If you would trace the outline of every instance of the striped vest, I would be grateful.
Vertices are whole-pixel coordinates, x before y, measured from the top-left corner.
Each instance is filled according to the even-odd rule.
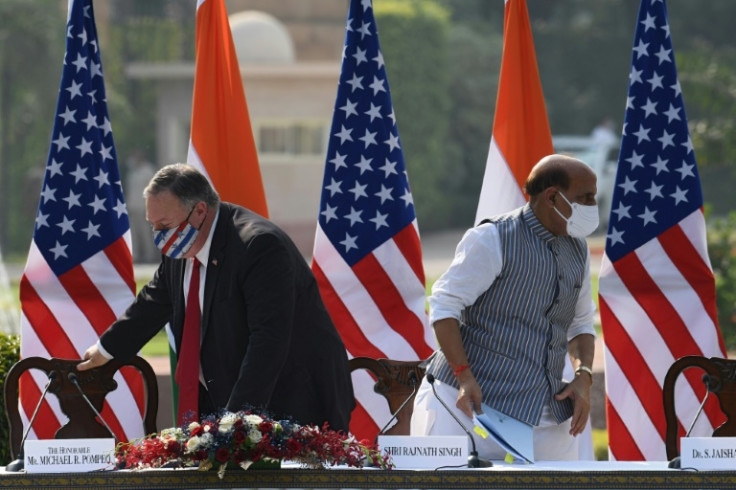
[[[572,416],[572,400],[556,401],[553,396],[564,387],[562,376],[567,348],[567,328],[572,322],[585,271],[587,245],[584,239],[553,235],[540,223],[528,205],[490,220],[498,229],[502,250],[503,265],[500,273],[490,287],[462,312],[461,333],[465,350],[475,377],[482,390],[484,403],[523,422],[537,426],[544,405],[548,403],[557,421],[561,422]],[[441,351],[428,364],[428,371],[441,381],[457,387],[453,373]]]

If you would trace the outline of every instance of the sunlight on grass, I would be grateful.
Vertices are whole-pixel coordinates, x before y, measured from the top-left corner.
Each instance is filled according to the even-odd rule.
[[[606,429],[593,429],[592,431],[594,454],[596,460],[601,461],[608,461],[608,435]]]
[[[142,349],[140,354],[144,357],[163,356],[169,356],[169,344],[165,329],[161,329]]]

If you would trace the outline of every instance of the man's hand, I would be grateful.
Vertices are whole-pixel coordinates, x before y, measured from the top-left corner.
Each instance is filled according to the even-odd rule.
[[[479,385],[469,369],[467,369],[458,374],[457,378],[459,385],[459,393],[456,404],[457,408],[470,418],[472,418],[474,408],[476,413],[481,414],[481,407],[482,393]]]
[[[590,412],[590,389],[592,385],[592,378],[588,373],[582,372],[578,372],[573,381],[566,386],[561,392],[555,395],[555,399],[560,400],[571,398],[574,405],[574,409],[571,424],[570,434],[576,436],[584,431]]]
[[[86,350],[84,357],[85,361],[84,361],[77,365],[77,371],[83,371],[97,367],[103,365],[109,361],[99,350],[96,344]]]

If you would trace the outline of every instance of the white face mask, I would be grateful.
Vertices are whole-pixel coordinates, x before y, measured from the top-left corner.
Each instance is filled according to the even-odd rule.
[[[555,210],[567,223],[567,234],[572,237],[583,238],[591,234],[598,227],[599,221],[599,213],[597,204],[591,205],[583,205],[575,202],[571,203],[560,190],[559,195],[570,205],[572,212],[571,216],[567,219],[555,206]]]

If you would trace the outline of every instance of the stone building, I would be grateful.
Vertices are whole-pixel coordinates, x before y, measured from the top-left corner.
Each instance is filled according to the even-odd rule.
[[[239,61],[271,219],[287,230],[305,256],[310,256],[316,227],[327,145],[338,81],[348,2],[344,0],[233,0],[227,2],[232,34]],[[157,161],[162,164],[186,160],[190,126],[194,62],[184,63],[132,63],[125,68],[128,78],[155,82],[157,95],[156,114]]]

